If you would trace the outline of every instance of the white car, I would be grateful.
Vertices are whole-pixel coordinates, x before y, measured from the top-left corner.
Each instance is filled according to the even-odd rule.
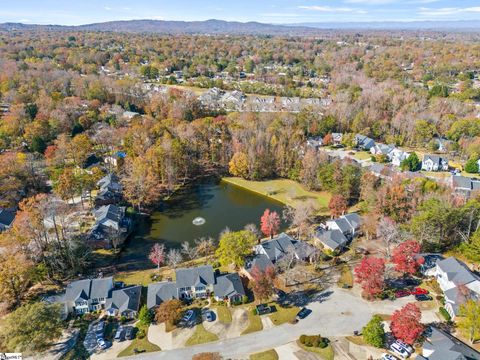
[[[394,342],[411,354],[414,352],[414,349],[409,345],[405,343],[400,340],[398,340],[398,339]]]
[[[385,353],[383,354],[382,355],[382,360],[398,360],[398,358],[390,354]]]
[[[392,343],[390,346],[390,349],[397,355],[398,355],[403,358],[408,358],[410,355],[410,353],[405,349],[396,343]]]

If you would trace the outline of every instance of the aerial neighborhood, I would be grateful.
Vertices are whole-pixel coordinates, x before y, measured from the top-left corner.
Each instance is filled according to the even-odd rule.
[[[332,0],[339,5],[275,5],[261,13],[267,22],[129,20],[66,26],[13,23],[9,6],[0,12],[0,50],[0,359],[73,359],[314,360],[480,360],[480,67],[477,22],[456,24],[461,28],[435,30],[436,23],[387,26],[381,22],[371,28],[319,28],[317,24],[277,25],[287,17],[296,16],[385,14],[401,2]],[[410,1],[405,6],[423,16],[479,15],[474,6],[461,8],[459,4],[439,8],[438,1]],[[226,11],[181,0],[162,4],[162,12],[174,7],[177,14]],[[94,4],[103,15],[143,14],[144,0],[134,7]],[[93,6],[88,0],[84,3],[64,2],[53,13],[77,20],[76,8]],[[240,5],[253,13],[265,8],[267,1]],[[160,17],[150,1],[151,16]]]

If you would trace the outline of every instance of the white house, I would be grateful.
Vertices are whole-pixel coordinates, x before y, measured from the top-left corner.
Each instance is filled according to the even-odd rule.
[[[445,301],[445,308],[453,319],[457,315],[462,304],[469,299],[480,300],[480,278],[469,269],[465,264],[453,257],[452,257],[436,262],[436,278],[440,287],[444,293]]]
[[[448,171],[449,166],[448,165],[448,159],[445,158],[437,155],[425,155],[422,162],[422,170],[429,171]]]
[[[78,315],[100,310],[104,309],[108,298],[111,296],[111,292],[114,287],[112,276],[107,278],[86,279],[73,282],[67,285],[65,295],[63,300],[65,307],[65,314],[74,313]]]
[[[404,151],[401,149],[395,148],[387,155],[392,164],[398,167],[401,165],[402,161],[403,161],[408,158],[410,154],[409,153]]]

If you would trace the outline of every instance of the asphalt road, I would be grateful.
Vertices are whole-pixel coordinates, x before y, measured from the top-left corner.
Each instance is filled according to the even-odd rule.
[[[298,339],[301,334],[320,334],[327,337],[344,336],[352,335],[354,330],[360,330],[370,319],[374,313],[389,314],[398,309],[413,299],[404,298],[394,301],[368,302],[354,295],[349,290],[335,289],[319,294],[307,307],[313,311],[308,317],[299,321],[296,325],[285,324],[261,331],[230,339],[184,348],[160,352],[141,354],[125,359],[150,360],[183,360],[190,359],[193,355],[204,352],[220,352],[225,358],[236,359],[246,359],[250,354],[274,348]]]

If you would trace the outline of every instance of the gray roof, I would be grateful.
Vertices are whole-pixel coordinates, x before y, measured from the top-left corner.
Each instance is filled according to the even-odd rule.
[[[119,179],[115,174],[111,173],[109,173],[104,177],[97,182],[97,186],[101,188],[107,189],[113,191],[121,191],[122,187],[119,181]]]
[[[15,210],[0,208],[0,231],[1,231],[5,230],[11,226],[15,218],[16,214]]]
[[[140,303],[141,292],[142,286],[134,286],[125,288],[113,291],[111,298],[108,299],[104,308],[108,309],[112,308],[117,309],[120,314],[127,310],[138,312],[139,307]]]
[[[467,177],[461,176],[452,176],[452,179],[453,187],[457,189],[472,190],[472,179]]]
[[[110,223],[118,224],[117,228],[121,226],[118,225],[122,222],[125,214],[125,207],[119,207],[115,205],[111,204],[109,205],[105,205],[100,207],[94,211],[94,215],[96,219],[97,224],[102,224],[107,222]]]
[[[437,262],[437,267],[442,270],[446,274],[449,281],[451,281],[457,285],[463,285],[479,279],[475,274],[471,272],[469,268],[463,263],[454,257],[450,257],[448,258]]]
[[[185,268],[176,270],[176,282],[178,288],[187,287],[206,285],[214,285],[215,281],[212,265],[206,265],[193,268]]]
[[[356,143],[357,141],[357,146],[363,147],[364,148],[369,149],[375,145],[375,141],[372,139],[366,136],[361,134],[357,134],[355,137]]]
[[[441,165],[442,162],[447,162],[449,161],[445,158],[437,155],[426,154],[423,159],[424,163],[425,161],[430,159],[433,162],[439,165]]]
[[[343,216],[341,217],[345,219],[346,219],[351,226],[356,230],[358,230],[359,229],[361,224],[362,224],[362,218],[357,214],[359,213],[350,213]]]
[[[148,285],[147,294],[147,306],[149,309],[156,306],[165,301],[171,300],[177,298],[177,286],[175,282],[164,281],[164,282],[155,283]]]
[[[319,229],[316,234],[317,238],[326,246],[335,251],[335,250],[343,248],[348,242],[347,238],[343,234],[340,230],[327,230]]]
[[[223,298],[227,297],[229,298],[235,295],[245,296],[245,291],[240,277],[237,272],[223,275],[217,277],[216,282],[214,286],[214,292],[216,297]]]
[[[257,254],[247,265],[248,271],[251,272],[256,266],[260,271],[264,271],[269,267],[273,267],[274,265],[272,262],[266,255],[262,254]]]
[[[453,336],[439,329],[432,327],[432,333],[424,343],[423,345],[424,353],[429,353],[427,360],[480,360],[480,353],[465,344]]]
[[[331,221],[336,223],[336,224],[343,233],[345,233],[352,230],[352,226],[350,224],[344,217],[332,220]]]
[[[113,280],[112,276],[107,278],[87,279],[75,281],[67,285],[65,296],[65,301],[69,302],[73,302],[78,299],[82,299],[87,300],[92,299],[105,298],[109,297],[109,293],[113,286]]]
[[[295,240],[288,235],[283,233],[270,240],[262,242],[259,246],[262,246],[267,255],[269,259],[273,262],[281,258],[286,252],[289,247],[294,247]]]

